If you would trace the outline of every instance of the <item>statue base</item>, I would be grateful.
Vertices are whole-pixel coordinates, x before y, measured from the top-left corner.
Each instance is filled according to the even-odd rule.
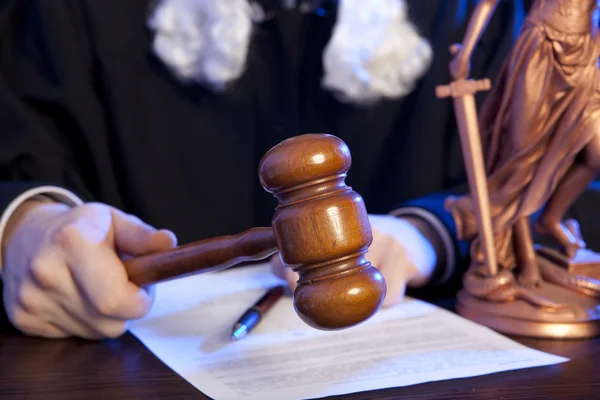
[[[541,246],[537,246],[536,249],[537,254],[560,267],[566,269],[569,273],[577,275],[584,276],[598,280],[600,280],[600,253],[598,253],[588,249],[579,249],[573,258],[569,258],[564,254],[558,250],[553,248]]]
[[[538,255],[538,263],[543,280],[539,285],[532,287],[522,287],[512,276],[507,280],[507,274],[513,274],[507,271],[500,277],[483,277],[473,272],[467,272],[465,287],[457,295],[456,311],[462,316],[504,334],[536,338],[553,339],[582,339],[600,336],[600,282],[592,278],[571,273],[560,264],[552,262],[544,256]],[[484,296],[480,294],[475,297],[473,288],[489,288],[495,288]],[[500,286],[494,282],[501,282]]]

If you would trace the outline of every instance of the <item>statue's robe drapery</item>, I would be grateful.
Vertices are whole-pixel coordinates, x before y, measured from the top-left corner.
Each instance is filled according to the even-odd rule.
[[[546,22],[533,10],[524,23],[522,31],[481,109],[479,121],[486,167],[493,231],[499,266],[512,269],[516,264],[512,238],[512,226],[520,218],[529,216],[541,209],[584,147],[600,132],[600,72],[598,65],[600,42],[596,31],[592,29],[585,33],[563,33]],[[482,254],[477,236],[477,225],[471,196],[447,199],[446,207],[453,215],[460,239],[473,240],[472,255],[480,262]]]

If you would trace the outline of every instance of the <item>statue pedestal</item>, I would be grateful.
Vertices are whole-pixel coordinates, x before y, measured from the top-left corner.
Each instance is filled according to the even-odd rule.
[[[596,280],[600,280],[600,254],[588,249],[579,249],[574,257],[570,259],[558,250],[549,247],[537,246],[536,250],[537,254],[560,267],[565,268],[570,273],[576,275],[585,276]]]
[[[456,309],[458,313],[466,318],[491,328],[501,333],[520,336],[553,339],[581,339],[594,337],[600,335],[600,281],[591,277],[570,272],[579,270],[598,273],[592,267],[600,265],[591,263],[587,252],[583,252],[580,258],[576,258],[572,261],[586,260],[587,264],[574,262],[568,264],[560,260],[553,262],[550,258],[559,256],[559,252],[543,251],[538,256],[538,263],[543,281],[536,287],[522,287],[512,275],[507,280],[507,274],[513,274],[507,271],[502,276],[486,277],[477,274],[472,267],[465,277],[465,288],[458,293]]]

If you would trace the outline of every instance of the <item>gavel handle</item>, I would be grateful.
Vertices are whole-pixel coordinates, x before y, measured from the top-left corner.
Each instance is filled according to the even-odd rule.
[[[278,251],[274,234],[272,228],[252,228],[237,235],[217,237],[195,242],[164,252],[150,254],[130,259],[124,262],[130,281],[139,286],[143,286],[149,284],[199,273],[213,272],[223,270],[244,262],[263,260]]]

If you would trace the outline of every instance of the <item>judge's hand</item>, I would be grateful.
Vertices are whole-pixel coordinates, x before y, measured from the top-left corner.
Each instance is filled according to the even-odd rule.
[[[460,44],[453,44],[450,48],[450,53],[454,56],[450,63],[450,73],[453,79],[456,80],[467,79],[470,74],[470,56],[465,52]]]
[[[431,276],[437,262],[437,256],[432,245],[414,225],[404,219],[385,215],[369,215],[373,236],[373,240],[366,257],[384,276],[387,286],[387,293],[384,302],[384,306],[389,306],[397,304],[403,300],[406,287],[419,287],[424,286]],[[278,253],[270,259],[274,273],[281,278],[286,280],[291,289],[295,289],[298,277],[297,273],[284,266]]]
[[[176,238],[171,232],[155,230],[135,217],[103,204],[89,204],[71,209],[63,204],[28,201],[18,209],[9,222],[3,242],[3,256],[4,306],[11,323],[25,334],[53,338],[74,336],[89,339],[112,338],[122,335],[127,329],[127,321],[142,317],[150,310],[153,298],[151,293],[134,285],[128,280],[124,266],[119,256],[134,256],[156,251],[168,250],[176,245]]]

